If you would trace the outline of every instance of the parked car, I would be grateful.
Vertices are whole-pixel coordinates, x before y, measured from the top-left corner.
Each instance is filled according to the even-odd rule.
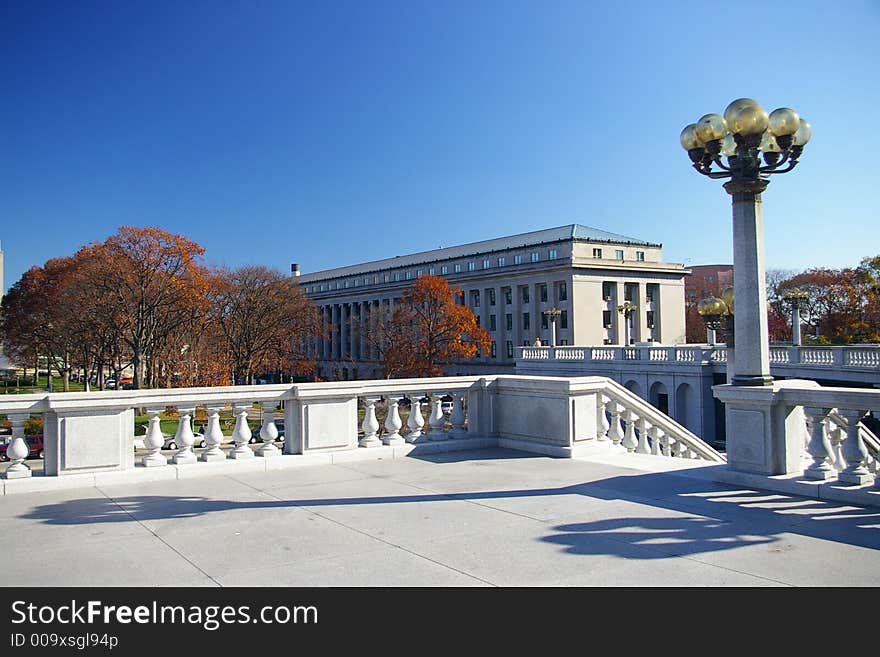
[[[41,435],[26,436],[25,441],[29,449],[29,455],[25,458],[37,458],[42,459],[44,455],[43,436]],[[9,443],[0,445],[0,461],[8,461],[7,450]]]

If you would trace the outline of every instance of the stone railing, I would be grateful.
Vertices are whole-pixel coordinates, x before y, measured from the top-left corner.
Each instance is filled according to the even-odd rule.
[[[608,345],[606,346],[567,346],[545,347],[518,347],[518,358],[522,360],[557,360],[591,362],[635,361],[668,362],[699,365],[711,362],[724,362],[726,348],[712,345],[650,346],[630,346]]]
[[[613,446],[623,448],[628,452],[724,462],[724,457],[701,439],[668,416],[615,382],[604,378],[605,382],[599,395],[600,407],[597,441],[610,441]]]
[[[660,346],[637,345],[631,346],[607,345],[594,346],[519,347],[517,358],[522,361],[559,360],[570,362],[599,363],[645,361],[656,363],[662,362],[697,366],[727,363],[727,350],[725,345],[682,345]],[[794,373],[798,370],[838,370],[864,372],[880,371],[880,345],[812,346],[771,345],[769,351],[770,365],[783,370],[791,368]]]
[[[875,480],[880,442],[864,423],[866,417],[880,418],[880,390],[865,388],[823,387],[813,381],[792,379],[765,386],[714,386],[715,396],[727,406],[727,452],[731,469],[767,475],[786,475],[848,487],[880,489]]]
[[[44,462],[40,478],[91,477],[88,481],[124,481],[128,477],[174,478],[216,472],[218,467],[269,470],[305,462],[331,462],[358,454],[403,455],[415,449],[429,452],[499,446],[564,457],[580,455],[585,444],[605,444],[620,451],[723,462],[724,458],[698,437],[620,385],[604,377],[570,377],[500,376],[329,382],[303,384],[37,394],[0,397],[0,412],[11,420],[13,432],[7,453],[11,461],[5,475],[4,491],[31,476],[24,437],[24,422],[33,415],[43,415]],[[163,449],[168,443],[160,428],[160,414],[171,406],[179,415],[173,450]],[[143,409],[150,419],[142,453],[134,448],[134,409]],[[197,407],[204,408],[208,418],[203,447],[196,443],[190,422]],[[231,408],[235,418],[231,449],[222,449],[221,410]],[[252,449],[248,416],[261,410],[260,447]],[[278,408],[282,408],[285,436],[282,450],[276,447]],[[376,411],[379,399],[386,414],[380,426]],[[400,406],[410,409],[404,423]]]

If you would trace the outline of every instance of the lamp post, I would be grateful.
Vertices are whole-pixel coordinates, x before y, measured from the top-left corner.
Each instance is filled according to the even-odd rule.
[[[731,382],[734,374],[735,352],[735,323],[734,319],[735,295],[734,288],[728,287],[722,293],[721,297],[710,297],[703,300],[698,304],[697,311],[703,319],[707,327],[716,335],[719,330],[726,346],[727,376],[727,383]]]
[[[555,348],[556,346],[556,322],[562,311],[555,307],[546,310],[542,313],[549,318],[551,327],[550,347]]]
[[[730,178],[723,186],[732,197],[734,262],[734,287],[741,311],[735,315],[735,331],[744,347],[737,356],[732,384],[744,386],[768,386],[773,380],[770,374],[761,195],[769,183],[769,175],[789,172],[795,167],[811,134],[811,125],[791,109],[782,107],[769,114],[754,100],[741,97],[729,104],[723,115],[707,114],[683,129],[679,138],[697,172],[713,179]]]
[[[791,319],[792,325],[792,344],[796,346],[801,346],[801,329],[800,312],[804,303],[808,297],[807,293],[797,289],[786,292],[783,296],[783,300],[789,305],[792,315]]]
[[[631,325],[631,316],[638,308],[638,306],[632,304],[627,299],[625,302],[617,307],[618,312],[622,314],[624,318],[624,343],[627,347],[630,343]]]

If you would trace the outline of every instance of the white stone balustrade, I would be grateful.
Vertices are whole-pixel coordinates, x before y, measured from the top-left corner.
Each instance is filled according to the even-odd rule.
[[[24,423],[31,415],[27,413],[8,413],[8,418],[12,426],[11,438],[7,448],[7,456],[11,462],[7,469],[6,477],[10,479],[23,478],[31,477],[32,472],[29,466],[24,462],[29,454],[29,449],[25,441]]]
[[[400,450],[424,449],[430,451],[499,446],[564,457],[580,454],[588,444],[645,455],[670,456],[660,437],[671,436],[683,444],[695,445],[692,456],[723,463],[723,458],[694,435],[615,382],[602,377],[562,377],[497,376],[331,382],[283,385],[63,393],[17,396],[10,400],[0,399],[0,412],[13,419],[14,439],[22,441],[24,421],[31,415],[44,415],[45,455],[43,477],[117,473],[117,478],[128,471],[151,471],[159,478],[171,478],[216,471],[216,467],[258,469],[285,467],[290,458],[358,451],[360,446]],[[150,417],[143,457],[134,462],[134,409],[144,408]],[[11,463],[3,481],[27,476],[26,453],[11,445]],[[261,445],[252,447],[248,418],[257,403],[262,405]],[[161,433],[160,413],[171,406],[179,411],[173,440]],[[204,447],[196,445],[191,423],[197,408],[204,408],[208,418],[204,431]],[[234,412],[233,448],[224,447],[219,414]],[[384,422],[386,446],[379,437],[375,400],[391,400]],[[285,439],[282,454],[276,446],[275,407],[284,409]],[[400,398],[411,399],[405,432],[398,408]],[[419,399],[431,399],[430,417],[425,421]],[[364,400],[364,420],[358,420],[358,400]],[[442,400],[452,398],[448,418]],[[254,448],[259,456],[274,455],[274,459],[254,459]],[[163,447],[177,444],[171,456]],[[205,462],[218,464],[206,470]]]
[[[527,364],[536,361],[559,361],[567,364],[582,363],[610,364],[615,363],[640,363],[647,361],[653,364],[668,363],[672,365],[703,367],[721,367],[727,363],[727,351],[724,345],[705,345],[633,346],[563,346],[552,349],[545,347],[517,347],[517,371],[527,374],[533,371]],[[793,378],[819,375],[824,371],[841,373],[841,380],[864,382],[875,380],[880,368],[880,345],[814,346],[799,346],[774,344],[770,346],[769,355],[770,364],[778,376]],[[541,370],[541,374],[553,372]]]
[[[261,402],[262,416],[261,427],[259,433],[262,443],[256,454],[262,457],[271,457],[280,454],[280,449],[274,444],[279,436],[279,432],[275,420],[275,402]]]
[[[449,438],[448,434],[443,431],[446,423],[446,416],[442,409],[442,394],[434,394],[431,398],[431,412],[428,421],[430,427],[429,436],[430,440],[435,441],[441,441]]]
[[[172,459],[173,464],[183,464],[194,463],[198,460],[193,450],[195,438],[191,426],[191,419],[195,411],[195,406],[191,407],[177,407],[178,415],[179,415],[177,431],[175,435],[175,443],[178,445],[179,449]]]
[[[228,457],[234,459],[246,459],[254,457],[254,452],[250,449],[249,445],[252,433],[247,421],[248,413],[251,404],[237,404],[233,407],[236,418],[235,426],[232,435],[235,447]]]
[[[384,427],[386,432],[382,439],[383,444],[388,445],[399,445],[405,442],[399,432],[403,425],[402,421],[399,414],[399,400],[395,397],[388,398],[388,410]]]
[[[364,435],[357,444],[361,447],[368,448],[379,447],[382,443],[377,434],[380,426],[375,412],[376,399],[370,398],[365,398],[365,416],[362,424],[362,428]]]
[[[423,443],[427,441],[427,437],[422,430],[425,422],[421,410],[421,401],[415,394],[411,400],[410,413],[407,422],[408,432],[405,438],[406,442],[412,444]]]

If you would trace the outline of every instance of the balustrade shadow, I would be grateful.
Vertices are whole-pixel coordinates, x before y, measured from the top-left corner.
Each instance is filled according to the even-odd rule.
[[[466,492],[431,492],[403,495],[339,497],[240,501],[232,499],[221,500],[198,496],[150,495],[76,499],[38,506],[18,517],[54,525],[63,525],[191,518],[219,512],[244,509],[307,508],[353,505],[391,505],[423,502],[466,501],[477,503],[508,499],[579,495],[588,500],[623,501],[690,515],[678,517],[630,516],[582,522],[573,519],[578,514],[569,507],[563,515],[570,521],[552,528],[555,533],[540,539],[563,546],[573,554],[613,553],[613,544],[596,538],[657,548],[636,558],[654,558],[676,554],[695,554],[776,541],[778,533],[793,533],[880,550],[880,510],[848,506],[795,496],[750,489],[666,473],[638,473],[561,486]],[[446,454],[429,456],[431,460],[450,457]],[[589,514],[594,505],[583,509]]]

